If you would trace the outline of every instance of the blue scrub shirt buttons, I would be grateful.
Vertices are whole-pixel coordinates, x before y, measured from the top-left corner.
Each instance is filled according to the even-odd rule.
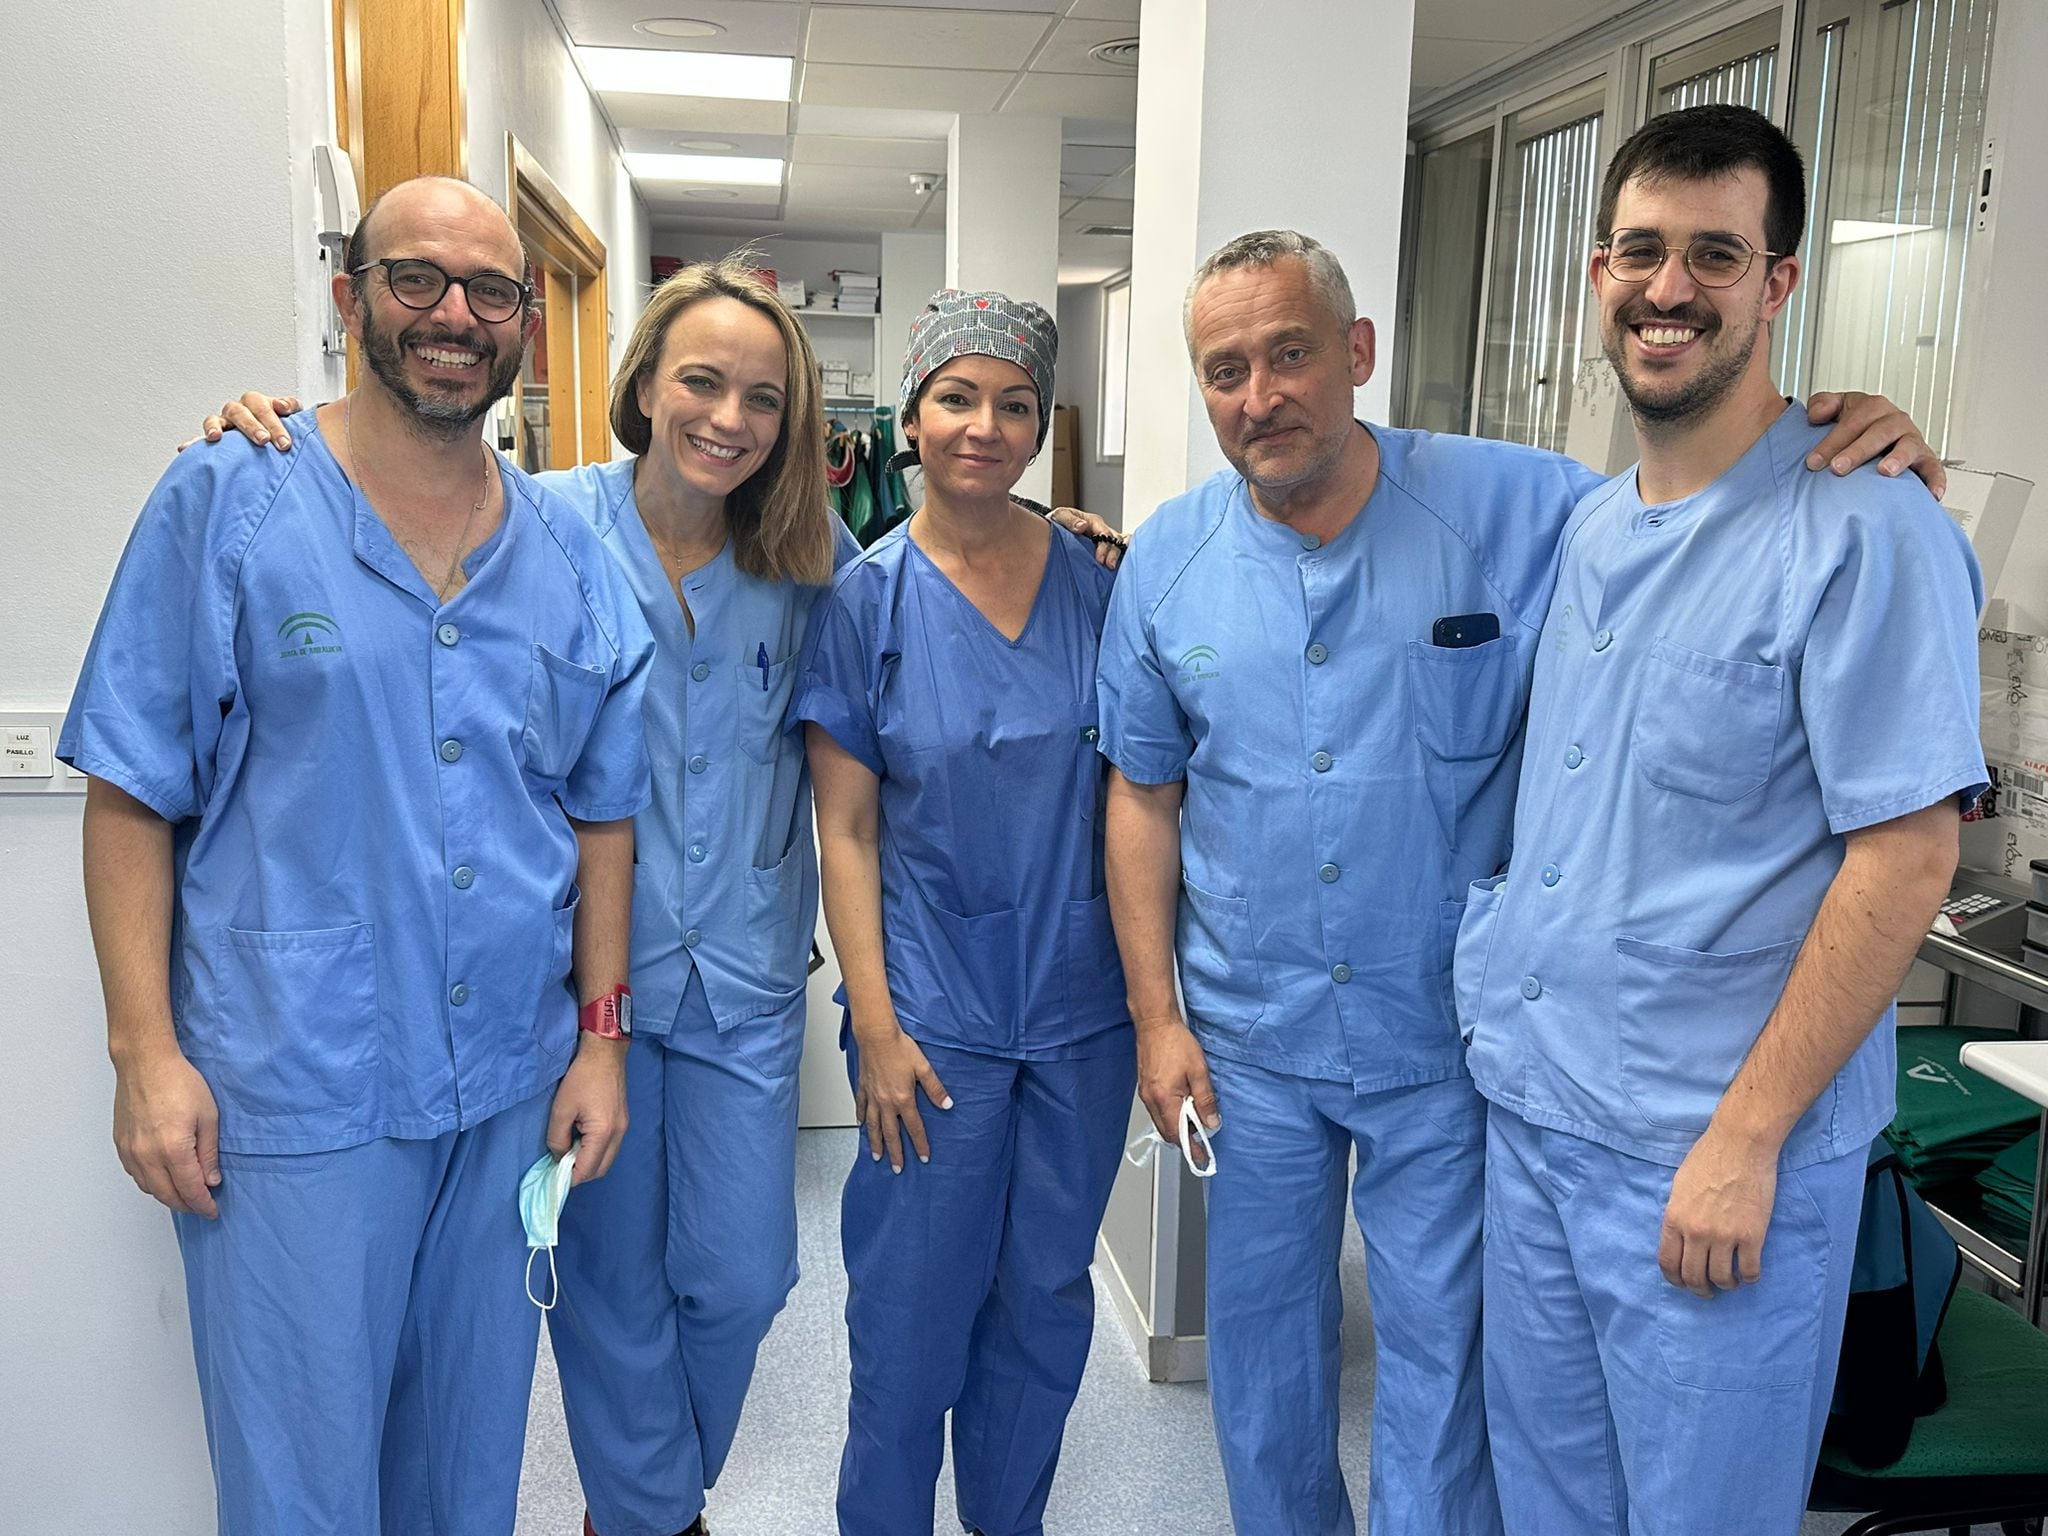
[[[1558,866],[1554,864],[1547,864],[1540,872],[1541,881],[1547,887],[1555,887],[1561,879],[1561,872]]]
[[[1574,745],[1569,747],[1564,755],[1565,766],[1569,769],[1575,770],[1581,766],[1584,760],[1584,754],[1579,746]]]
[[[1532,976],[1527,976],[1522,980],[1520,989],[1523,997],[1528,1000],[1533,1001],[1539,998],[1542,992],[1542,985],[1538,978]]]
[[[1340,868],[1333,863],[1325,863],[1319,868],[1318,875],[1320,880],[1324,883],[1335,883],[1340,877]]]
[[[1316,772],[1321,773],[1330,771],[1334,761],[1330,753],[1326,751],[1317,751],[1311,758],[1312,766]]]
[[[459,741],[451,738],[442,742],[438,750],[440,758],[445,762],[451,764],[459,760],[463,753],[463,746]]]
[[[1327,658],[1329,653],[1326,646],[1319,642],[1311,644],[1307,649],[1306,654],[1307,660],[1312,664],[1321,665]]]
[[[683,941],[686,947],[695,948],[700,944],[702,937],[701,931],[692,927],[683,934]]]
[[[459,890],[467,890],[473,885],[475,877],[473,869],[467,866],[460,866],[453,871],[451,877],[453,885]]]
[[[706,771],[708,764],[707,758],[701,754],[695,754],[688,761],[689,771],[694,774],[701,774]]]
[[[699,662],[692,667],[690,675],[694,681],[703,681],[709,678],[710,668],[707,663]]]
[[[1352,969],[1346,963],[1338,963],[1332,967],[1330,973],[1333,981],[1339,984],[1347,983],[1352,977]]]
[[[690,845],[687,851],[687,856],[691,862],[703,862],[706,856],[704,846],[699,843]]]
[[[1300,537],[1301,546],[1305,550],[1313,551],[1320,548],[1322,542],[1318,535],[1306,534]]]
[[[460,632],[457,626],[451,623],[443,623],[436,629],[436,639],[444,646],[453,647],[459,642]]]
[[[1613,631],[1606,629],[1601,629],[1595,635],[1593,641],[1593,648],[1595,652],[1603,652],[1611,646],[1614,638]]]
[[[458,983],[451,988],[449,994],[449,1001],[451,1005],[458,1007],[463,1006],[469,1000],[470,990],[466,984]]]

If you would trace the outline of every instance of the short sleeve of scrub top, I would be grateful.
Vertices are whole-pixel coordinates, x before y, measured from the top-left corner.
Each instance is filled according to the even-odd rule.
[[[584,822],[606,822],[632,817],[651,800],[651,777],[642,719],[642,698],[654,653],[654,640],[626,581],[572,505],[559,495],[542,489],[540,507],[542,517],[556,537],[580,545],[576,562],[595,624],[612,640],[614,656],[597,716],[557,797],[567,815]],[[552,686],[555,673],[584,670],[565,660],[547,655],[538,657],[537,686]]]
[[[884,662],[894,659],[893,636],[880,630],[886,621],[886,608],[870,613],[852,582],[858,581],[861,565],[841,566],[831,592],[814,606],[798,686],[792,699],[789,718],[792,726],[806,720],[816,722],[832,739],[878,778],[886,772],[875,720],[874,702]]]
[[[1097,682],[1103,752],[1127,779],[1140,784],[1160,784],[1184,780],[1194,744],[1189,725],[1166,678],[1154,647],[1148,619],[1165,581],[1153,568],[1156,549],[1141,527],[1120,564],[1119,578],[1111,594],[1102,639]]]
[[[1978,698],[1975,617],[1983,602],[1981,577],[1964,533],[1939,506],[1909,483],[1899,493],[1841,509],[1839,518],[1811,520],[1802,530],[1822,542],[1825,578],[1816,596],[1800,674],[1799,701],[1829,829],[1841,835],[1915,812],[1955,793],[1969,806],[1986,786],[1975,702]]]
[[[263,507],[301,462],[238,440],[196,449],[179,457],[151,494],[134,526],[82,668],[80,686],[58,752],[80,771],[116,785],[172,823],[196,816],[206,801],[223,721],[238,691],[233,639],[235,567]],[[212,511],[225,493],[225,513]]]

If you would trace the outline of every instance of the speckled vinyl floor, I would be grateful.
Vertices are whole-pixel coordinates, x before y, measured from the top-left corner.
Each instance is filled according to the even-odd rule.
[[[833,1492],[844,1422],[848,1364],[841,1318],[846,1289],[838,1245],[839,1190],[854,1149],[854,1132],[806,1131],[799,1138],[798,1184],[802,1280],[765,1344],[734,1450],[708,1508],[716,1536],[829,1536],[834,1529]],[[1071,1418],[1045,1525],[1054,1536],[1229,1536],[1230,1524],[1204,1386],[1150,1384],[1122,1326],[1103,1299],[1088,1371]],[[582,1504],[565,1430],[552,1358],[544,1338],[535,1382],[517,1536],[580,1536]],[[1359,1238],[1351,1226],[1343,1259],[1345,1388],[1340,1435],[1340,1457],[1356,1506],[1364,1511],[1369,1424],[1371,1349]],[[949,1470],[939,1482],[937,1531],[946,1536],[956,1530]],[[1852,1517],[1813,1515],[1800,1536],[1836,1536]]]

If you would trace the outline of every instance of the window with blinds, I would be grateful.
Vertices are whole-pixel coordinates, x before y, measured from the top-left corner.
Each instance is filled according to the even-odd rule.
[[[1812,209],[1805,245],[1805,300],[1779,321],[1780,378],[1787,389],[1867,389],[1884,393],[1911,413],[1939,453],[1945,443],[1981,156],[1994,9],[1992,0],[1826,0],[1808,7],[1794,132],[1809,160]]]
[[[1647,117],[1707,104],[1736,104],[1772,115],[1778,65],[1781,12],[1773,9],[1698,41],[1657,55],[1651,60]]]
[[[1562,99],[1506,119],[1483,350],[1477,431],[1484,435],[1562,452],[1578,374],[1586,349],[1587,262],[1592,244],[1604,150],[1602,140],[1604,81],[1595,81]]]

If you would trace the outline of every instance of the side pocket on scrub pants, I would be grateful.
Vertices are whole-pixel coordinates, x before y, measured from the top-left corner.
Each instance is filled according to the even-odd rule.
[[[333,929],[290,931],[223,929],[218,952],[221,982],[217,995],[236,1010],[190,1041],[195,1059],[211,1059],[215,1080],[236,1111],[248,1117],[321,1115],[352,1110],[373,1096],[381,1055],[373,926],[360,924]]]
[[[535,642],[527,712],[522,737],[522,755],[527,770],[539,779],[554,781],[564,779],[580,757],[604,697],[607,678],[606,670],[569,661]]]
[[[1194,884],[1183,875],[1176,941],[1181,989],[1190,1018],[1227,1034],[1246,1035],[1263,1014],[1265,999],[1261,972],[1256,955],[1247,899],[1216,895]]]
[[[1645,1124],[1662,1132],[1696,1136],[1705,1128],[1778,1001],[1802,940],[1793,940],[1753,950],[1717,953],[1670,947],[1621,936],[1616,941],[1616,1032],[1618,1080]]]

